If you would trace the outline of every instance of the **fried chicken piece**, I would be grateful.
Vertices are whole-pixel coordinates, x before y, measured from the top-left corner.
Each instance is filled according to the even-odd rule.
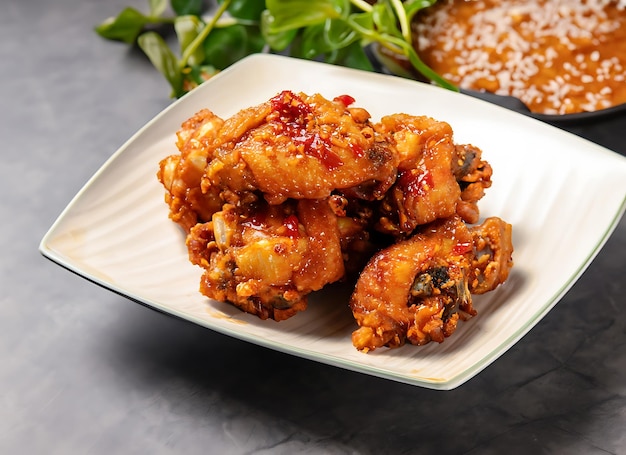
[[[181,128],[177,133],[177,144],[180,154],[168,156],[160,162],[157,177],[166,189],[165,200],[170,208],[169,218],[180,224],[187,233],[197,222],[204,222],[210,220],[213,213],[220,210],[222,203],[219,197],[219,189],[213,188],[207,191],[201,188],[201,182],[207,166],[208,158],[208,149],[206,145],[214,141],[223,124],[223,120],[206,109],[197,113],[182,124]]]
[[[500,284],[505,282],[514,264],[512,257],[514,249],[512,241],[512,226],[504,221],[497,217],[489,217],[481,225],[472,227],[470,230],[474,247],[474,255],[471,266],[470,275],[470,291],[474,294],[483,294],[494,289]]]
[[[230,302],[245,312],[257,315],[262,319],[284,320],[305,309],[307,304],[306,298],[308,294],[342,278],[344,271],[340,241],[336,218],[327,200],[312,200],[288,201],[280,205],[269,205],[261,200],[257,203],[236,207],[227,203],[221,211],[215,213],[211,222],[199,224],[192,228],[187,240],[187,244],[191,261],[205,269],[201,282],[201,292],[210,298]]]
[[[488,162],[482,159],[482,151],[473,145],[465,144],[463,145],[456,145],[452,163],[452,170],[461,189],[460,199],[457,203],[457,213],[467,223],[476,223],[479,219],[479,211],[477,203],[485,194],[485,189],[491,186],[492,169]]]
[[[452,170],[452,161],[455,150],[450,125],[424,116],[413,116],[405,114],[394,114],[382,118],[375,128],[380,134],[386,136],[397,151],[399,159],[397,180],[385,196],[380,206],[381,218],[377,229],[398,237],[406,236],[419,226],[438,219],[450,217],[456,213],[457,203],[461,195],[461,190]]]
[[[345,190],[358,197],[372,199],[380,198],[395,180],[397,159],[390,146],[374,131],[369,122],[369,113],[363,109],[349,108],[345,96],[332,101],[317,94],[311,96],[285,91],[257,107],[244,110],[226,120],[220,134],[221,140],[213,146],[213,157],[207,168],[204,185],[226,187],[234,191],[260,191],[271,204],[278,204],[289,198],[302,199],[326,199],[336,189]]]
[[[466,320],[477,314],[472,304],[472,292],[481,293],[493,289],[507,278],[512,262],[509,256],[512,252],[510,226],[496,218],[490,218],[481,226],[471,229],[456,215],[430,223],[409,239],[398,242],[374,255],[360,275],[349,304],[359,328],[352,335],[352,342],[357,349],[366,352],[383,346],[398,347],[408,341],[415,345],[422,345],[431,341],[442,342],[455,331],[459,320]]]
[[[344,262],[347,276],[356,278],[369,259],[381,246],[379,240],[372,235],[372,228],[376,214],[371,203],[357,198],[347,197],[342,194],[333,194],[329,199],[330,206],[336,216]]]
[[[453,141],[453,132],[449,124],[423,116],[412,116],[405,114],[396,114],[382,118],[375,128],[381,135],[389,137],[389,142],[394,146],[399,157],[397,180],[385,197],[380,209],[382,215],[379,230],[403,238],[417,227],[441,218],[449,217],[455,213],[468,223],[476,223],[480,217],[477,203],[484,195],[484,190],[491,186],[492,169],[488,162],[482,160],[482,150],[471,145],[456,145]]]
[[[422,345],[432,340],[441,342],[455,330],[460,311],[465,317],[474,315],[468,284],[468,278],[472,247],[472,238],[467,226],[455,216],[430,225],[419,233],[406,240],[398,242],[374,255],[360,275],[350,302],[350,307],[360,328],[353,333],[352,340],[355,348],[366,352],[382,346],[397,347],[403,345],[407,339],[413,344]]]
[[[428,117],[403,114],[388,115],[373,125],[367,110],[351,106],[355,100],[345,95],[330,101],[321,96],[284,91],[266,102],[240,111],[224,121],[206,108],[183,123],[177,135],[178,154],[162,159],[157,176],[165,188],[171,218],[185,229],[190,261],[204,269],[199,290],[207,297],[226,302],[263,319],[284,320],[307,308],[307,295],[345,277],[361,273],[349,304],[360,328],[352,334],[354,346],[363,351],[409,343],[420,345],[433,341],[441,342],[453,333],[459,320],[474,316],[471,294],[488,292],[507,279],[512,263],[511,226],[494,217],[470,229],[465,223],[476,223],[479,215],[477,203],[491,184],[492,169],[475,146],[454,144],[450,125]]]

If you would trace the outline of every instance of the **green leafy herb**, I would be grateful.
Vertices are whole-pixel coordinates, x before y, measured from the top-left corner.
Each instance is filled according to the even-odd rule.
[[[96,27],[96,32],[106,39],[119,40],[131,44],[135,42],[137,38],[147,25],[159,22],[161,18],[146,16],[133,8],[127,7],[116,17],[109,18]]]
[[[199,16],[202,12],[203,4],[202,0],[171,0],[171,6],[176,15],[182,16],[189,15],[194,15]]]
[[[437,0],[380,0],[372,4],[363,0],[219,0],[211,16],[203,16],[203,0],[169,0],[169,14],[167,0],[148,0],[148,13],[144,14],[131,7],[125,8],[117,16],[106,20],[95,28],[96,32],[104,38],[132,44],[137,43],[157,69],[171,85],[173,97],[180,97],[219,71],[250,54],[264,51],[285,53],[294,57],[319,60],[365,70],[373,70],[372,64],[365,52],[366,47],[374,43],[409,61],[414,69],[440,86],[453,90],[459,90],[436,73],[421,61],[413,46],[411,23],[418,11],[433,5]],[[173,27],[178,41],[178,48],[176,52],[168,45],[165,38],[166,27]]]
[[[154,32],[146,32],[139,36],[138,40],[138,44],[148,57],[152,63],[163,75],[173,88],[173,96],[183,92],[183,81],[182,74],[178,65],[178,59],[167,45],[161,36]]]

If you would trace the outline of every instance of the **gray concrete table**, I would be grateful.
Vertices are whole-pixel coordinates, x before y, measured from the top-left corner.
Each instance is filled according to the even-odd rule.
[[[145,10],[143,0],[80,1],[76,0],[39,1],[5,0],[0,8],[0,79],[2,159],[0,170],[1,207],[0,248],[0,454],[179,454],[300,453],[591,454],[626,454],[626,286],[625,272],[626,220],[621,221],[614,235],[580,280],[544,320],[499,360],[465,385],[446,393],[423,389],[334,368],[251,345],[150,310],[96,286],[44,259],[36,249],[44,233],[81,186],[128,137],[170,103],[168,87],[139,51],[98,38],[92,26],[130,4]],[[624,127],[605,133],[616,145]]]

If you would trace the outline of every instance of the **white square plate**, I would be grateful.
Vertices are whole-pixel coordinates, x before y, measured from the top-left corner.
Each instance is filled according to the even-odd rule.
[[[67,207],[42,240],[39,250],[48,258],[98,284],[154,308],[228,335],[287,353],[360,372],[433,389],[453,389],[468,380],[492,363],[533,327],[571,287],[600,250],[620,220],[626,206],[626,159],[615,153],[543,123],[474,98],[405,79],[272,55],[254,55],[237,63],[165,109],[124,144],[92,178]],[[356,327],[348,307],[349,290],[336,285],[312,295],[308,310],[284,322],[264,321],[240,312],[230,305],[205,299],[198,291],[201,269],[189,263],[182,232],[169,218],[163,190],[155,175],[161,158],[176,152],[175,135],[182,122],[204,107],[225,118],[243,108],[261,103],[285,89],[320,94],[328,98],[348,93],[377,120],[383,115],[402,112],[429,116],[451,123],[457,143],[471,143],[483,150],[483,156],[494,168],[493,185],[480,203],[481,217],[498,216],[514,225],[515,266],[508,281],[494,292],[474,298],[479,315],[460,326],[444,343],[378,350],[364,355],[351,345],[351,333]]]

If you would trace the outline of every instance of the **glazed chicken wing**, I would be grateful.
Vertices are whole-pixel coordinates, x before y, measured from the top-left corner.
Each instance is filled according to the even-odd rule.
[[[510,256],[512,250],[510,226],[496,219],[490,219],[482,226],[471,230],[457,215],[437,221],[425,227],[409,239],[398,242],[374,255],[360,275],[350,302],[351,309],[359,327],[352,335],[353,344],[357,349],[367,352],[383,346],[396,347],[403,345],[408,340],[411,344],[422,345],[431,341],[442,342],[455,331],[459,319],[464,320],[475,315],[471,294],[493,289],[505,280],[512,263]],[[489,253],[484,251],[489,243]]]
[[[211,222],[196,225],[192,228],[187,240],[191,261],[205,269],[201,284],[201,292],[211,298],[221,301],[229,301],[244,311],[258,316],[263,319],[283,320],[306,308],[306,295],[342,278],[344,271],[340,241],[335,216],[326,200],[300,200],[273,206],[261,201],[238,208],[228,204],[213,215]]]
[[[259,106],[239,113],[226,121],[223,128],[226,133],[213,150],[213,159],[209,164],[206,174],[206,185],[227,187],[235,191],[260,191],[271,204],[281,203],[288,198],[303,199],[327,198],[335,188],[345,190],[364,198],[379,198],[394,181],[396,172],[396,157],[389,145],[369,125],[369,113],[363,109],[349,108],[345,97],[330,101],[319,95],[310,96],[285,91]],[[248,124],[248,129],[241,128],[242,118],[249,119],[252,112],[255,121]],[[234,124],[241,130],[236,134],[228,134]]]
[[[433,340],[440,342],[454,331],[460,312],[469,316],[474,315],[468,283],[472,239],[469,230],[459,218],[454,217],[430,226],[422,232],[406,240],[398,242],[374,255],[360,275],[350,302],[350,307],[360,328],[353,333],[352,340],[356,348],[362,351],[369,351],[383,346],[396,347],[403,345],[407,339],[413,344],[420,345]]]
[[[374,127],[382,135],[388,137],[398,156],[398,176],[394,184],[386,194],[380,206],[381,218],[377,228],[381,231],[400,237],[406,237],[417,227],[431,222],[435,220],[449,217],[456,213],[466,222],[473,223],[478,222],[479,214],[477,203],[484,195],[484,189],[490,187],[492,170],[488,163],[481,159],[481,149],[468,145],[456,145],[453,140],[453,131],[449,124],[424,116],[413,116],[405,114],[396,114],[383,117]]]
[[[460,188],[452,171],[452,160],[455,148],[452,138],[452,129],[448,124],[423,116],[412,116],[405,114],[395,114],[382,118],[376,128],[379,133],[388,137],[395,148],[399,157],[397,180],[385,196],[381,207],[382,217],[380,221],[380,229],[397,236],[409,234],[418,226],[431,222],[437,219],[451,217],[456,211],[456,205],[461,193]]]

